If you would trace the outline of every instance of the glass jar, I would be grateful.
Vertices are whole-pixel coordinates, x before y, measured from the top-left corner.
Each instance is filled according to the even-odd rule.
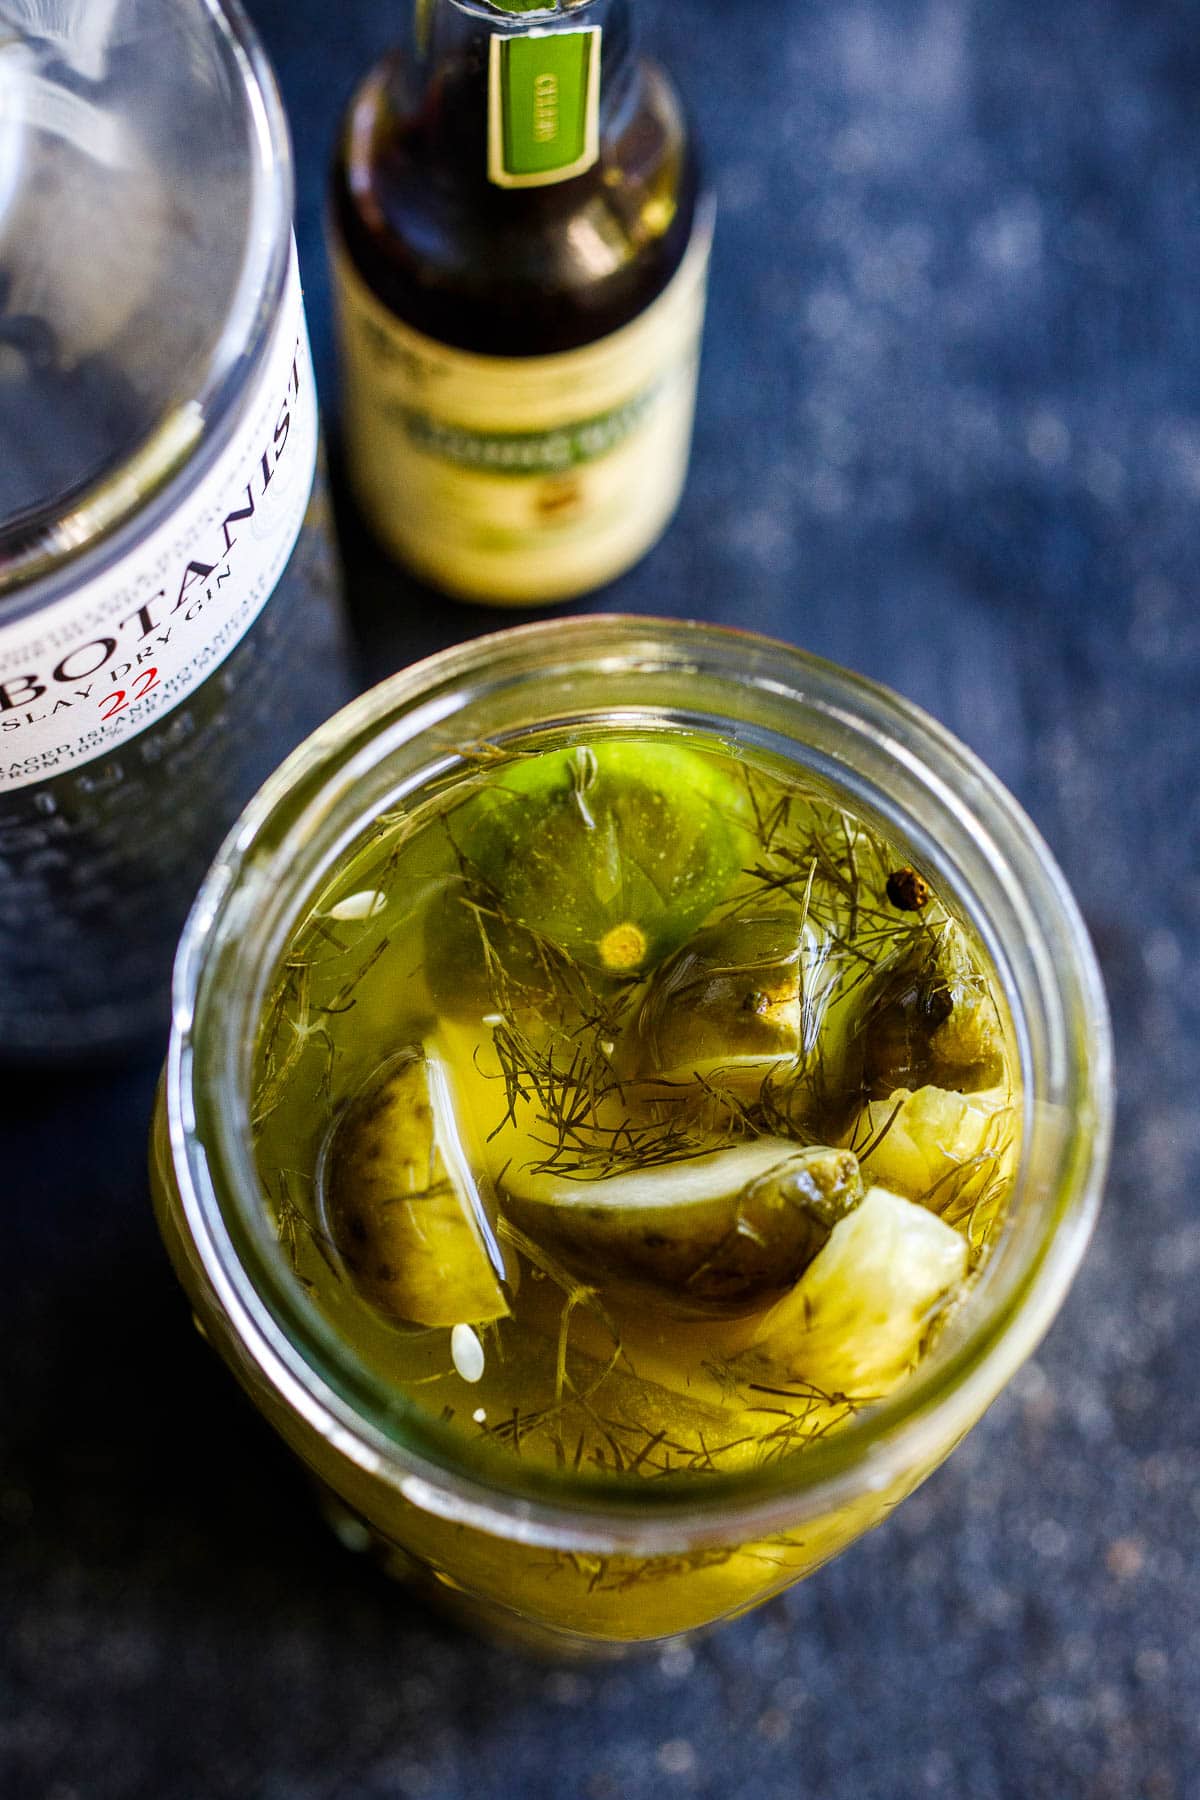
[[[416,1577],[475,1622],[568,1650],[669,1636],[741,1612],[810,1572],[880,1520],[948,1454],[1038,1342],[1062,1301],[1093,1226],[1107,1156],[1111,1110],[1109,1030],[1100,980],[1079,914],[1043,842],[999,783],[937,724],[889,692],[782,645],[716,627],[599,617],[525,627],[440,654],[369,693],[304,745],[256,797],[216,862],[186,929],[176,968],[173,1034],[152,1144],[158,1219],[201,1326],[269,1420],[314,1473],[346,1541],[373,1547],[393,1571]],[[555,728],[676,728],[834,784],[848,805],[903,841],[987,947],[1011,1014],[1023,1095],[1023,1143],[1006,1228],[972,1291],[914,1375],[833,1435],[770,1468],[713,1477],[702,1490],[619,1487],[513,1464],[503,1479],[448,1451],[349,1350],[286,1270],[254,1171],[250,1118],[251,1063],[266,990],[282,946],[374,819],[403,812],[431,780],[443,780],[470,759],[552,722]]]
[[[75,1056],[165,1028],[172,947],[203,872],[236,813],[286,751],[349,696],[327,501],[318,466],[317,402],[292,231],[293,183],[288,133],[272,75],[238,7],[202,0],[0,0],[0,1039],[5,1057]]]

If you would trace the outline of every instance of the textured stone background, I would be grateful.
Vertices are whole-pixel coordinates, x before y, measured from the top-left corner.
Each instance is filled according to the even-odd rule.
[[[599,604],[753,624],[893,683],[970,742],[1023,799],[1062,861],[1094,929],[1114,1004],[1122,1084],[1114,1174],[1095,1247],[1050,1339],[964,1448],[887,1526],[801,1589],[699,1646],[601,1673],[551,1672],[454,1636],[340,1552],[321,1529],[288,1462],[193,1335],[151,1231],[141,1163],[153,1071],[7,1083],[0,1409],[0,1792],[17,1800],[516,1800],[761,1796],[766,1800],[1187,1800],[1200,1794],[1200,1113],[1200,617],[1194,601],[1200,471],[1198,40],[1194,12],[1172,0],[659,0],[646,21],[702,114],[722,208],[694,480],[669,542]],[[301,242],[322,376],[332,374],[320,228],[323,167],[338,106],[404,0],[251,0],[280,71],[298,136]],[[347,521],[356,618],[370,677],[493,622],[494,616],[432,602],[380,565]]]

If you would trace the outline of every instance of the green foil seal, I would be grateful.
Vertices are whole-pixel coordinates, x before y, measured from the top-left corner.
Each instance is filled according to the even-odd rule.
[[[537,31],[515,35],[493,34],[490,51],[489,177],[495,184],[510,188],[541,186],[568,180],[590,169],[598,159],[601,29],[591,27],[573,30]]]

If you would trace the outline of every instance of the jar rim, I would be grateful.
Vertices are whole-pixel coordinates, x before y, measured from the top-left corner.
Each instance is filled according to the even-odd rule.
[[[524,1543],[646,1554],[755,1536],[885,1486],[902,1469],[933,1463],[978,1416],[1047,1330],[1075,1274],[1098,1210],[1111,1133],[1112,1073],[1110,1030],[1099,971],[1079,911],[1044,841],[997,777],[932,718],[885,688],[788,645],[724,626],[598,614],[525,625],[445,650],[397,674],[338,714],[286,762],[248,807],[217,858],[188,921],[177,958],[166,1092],[170,1149],[187,1231],[242,1350],[285,1405],[364,1470],[385,1479],[423,1510]],[[339,803],[402,745],[451,728],[457,710],[514,682],[545,682],[548,668],[653,679],[699,671],[728,690],[812,723],[817,716],[891,771],[900,791],[925,794],[960,863],[973,859],[973,887],[998,907],[1026,989],[1016,996],[1042,1049],[1024,1074],[1025,1144],[1011,1206],[1034,1205],[1021,1256],[994,1254],[958,1341],[821,1443],[804,1447],[773,1467],[705,1478],[705,1486],[653,1491],[514,1471],[504,1484],[422,1445],[412,1423],[389,1409],[385,1384],[354,1366],[348,1347],[271,1284],[230,1230],[222,1195],[244,1220],[265,1210],[230,1077],[253,1029],[247,990],[238,1004],[228,1000],[230,972],[248,973],[263,898],[296,870],[298,846],[337,839]]]
[[[176,511],[222,453],[237,429],[248,380],[268,350],[288,277],[295,184],[291,137],[282,97],[265,51],[239,0],[196,0],[202,13],[207,14],[245,111],[253,162],[248,192],[245,257],[195,395],[161,415],[121,464],[64,497],[61,507],[0,524],[0,622],[7,623],[38,611],[113,567],[144,537]]]

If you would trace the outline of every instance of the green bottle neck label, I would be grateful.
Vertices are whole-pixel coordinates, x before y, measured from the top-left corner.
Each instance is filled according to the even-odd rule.
[[[519,35],[493,34],[490,45],[489,122],[489,177],[495,184],[509,188],[543,186],[568,180],[590,169],[598,159],[601,44],[600,27],[571,30],[533,31]]]

